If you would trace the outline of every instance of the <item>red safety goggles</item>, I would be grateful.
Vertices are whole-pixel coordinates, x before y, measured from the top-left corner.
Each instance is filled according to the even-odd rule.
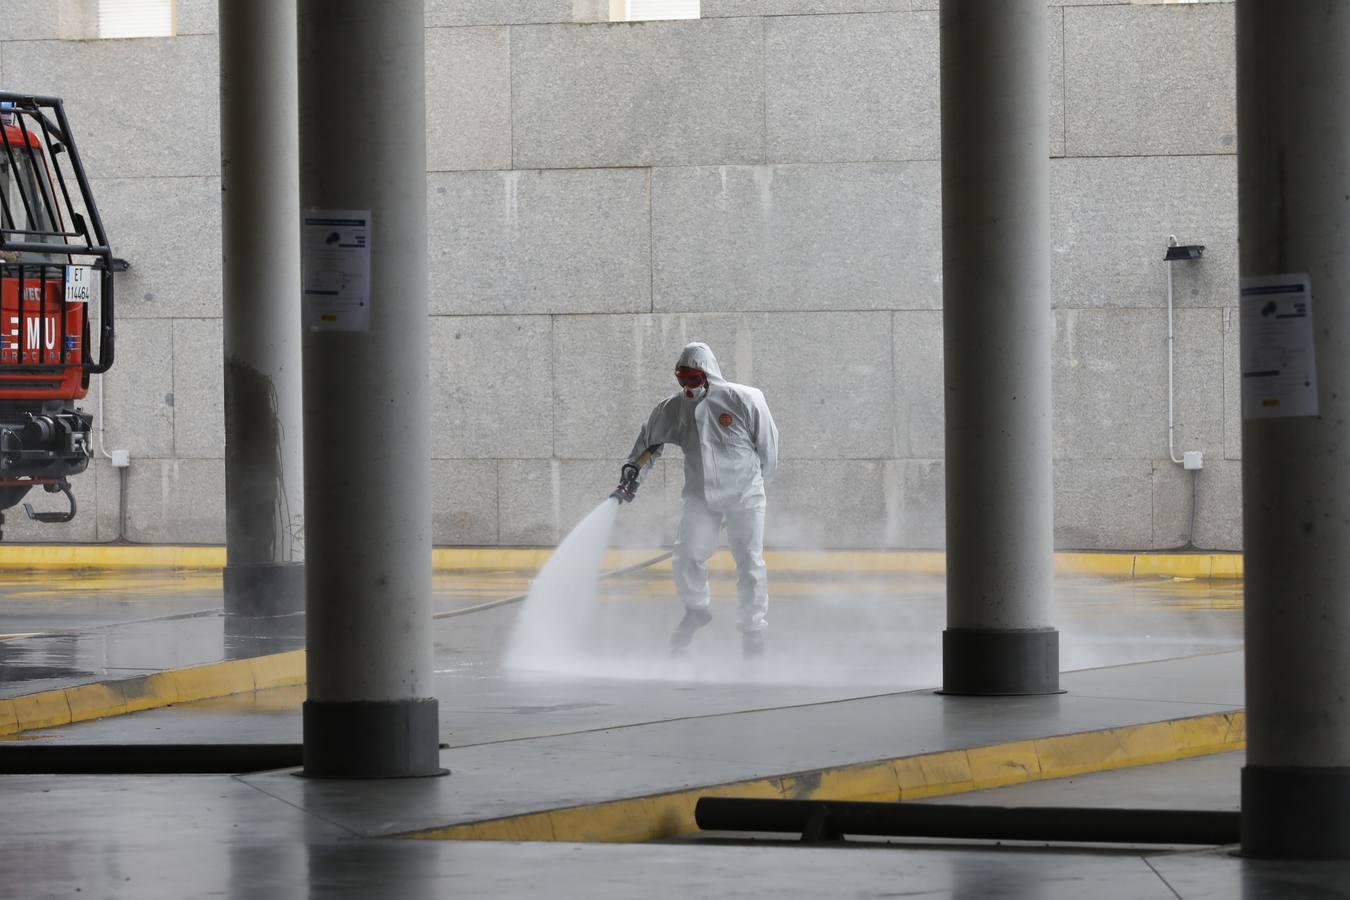
[[[675,376],[680,386],[686,389],[696,389],[702,387],[706,382],[706,377],[704,372],[700,370],[690,368],[680,367],[675,370]]]

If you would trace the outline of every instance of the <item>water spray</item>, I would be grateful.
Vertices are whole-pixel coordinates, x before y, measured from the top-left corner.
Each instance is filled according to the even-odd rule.
[[[635,461],[623,466],[620,485],[563,539],[537,575],[525,597],[525,608],[516,621],[506,656],[507,666],[532,667],[544,660],[574,652],[584,641],[594,614],[596,589],[620,505],[633,500],[643,476],[652,466],[659,453],[659,446],[647,448]],[[651,565],[670,556],[665,554],[638,566]]]
[[[466,607],[434,614],[432,619],[445,619],[488,610],[499,607],[523,602],[531,595],[527,592]],[[597,581],[603,581],[634,573],[669,560],[674,554],[670,551],[666,551],[641,562],[599,574]]]

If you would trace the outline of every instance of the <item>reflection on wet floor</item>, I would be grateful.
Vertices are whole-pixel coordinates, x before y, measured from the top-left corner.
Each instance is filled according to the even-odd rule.
[[[284,773],[267,782],[207,777],[26,781],[6,797],[31,825],[10,835],[12,858],[49,881],[15,869],[14,883],[107,883],[107,871],[136,872],[135,896],[151,894],[150,872],[177,897],[187,884],[257,896],[256,879],[296,871],[286,895],[305,895],[305,841],[323,851],[324,886],[333,884],[333,866],[403,873],[392,897],[449,879],[473,897],[503,892],[502,871],[527,880],[593,851],[587,847],[557,848],[558,858],[521,859],[549,845],[354,840],[352,835],[399,830],[408,815],[463,815],[475,784],[488,805],[510,795],[562,807],[612,792],[647,793],[670,786],[731,781],[758,766],[769,772],[801,771],[830,764],[831,755],[856,751],[855,759],[877,759],[926,742],[1022,739],[1126,721],[1148,721],[1241,704],[1239,653],[1178,660],[1144,672],[1116,668],[1065,676],[1069,694],[1025,701],[947,700],[927,691],[892,693],[933,683],[946,607],[942,577],[795,575],[774,578],[769,669],[746,670],[734,627],[735,587],[731,575],[714,578],[714,622],[700,634],[687,667],[672,667],[665,641],[681,613],[667,573],[655,570],[606,581],[589,626],[591,668],[574,672],[502,670],[501,653],[521,606],[513,605],[436,622],[434,634],[441,729],[457,777],[389,788],[390,807],[347,793],[324,808],[319,791]],[[0,691],[25,692],[63,682],[39,666],[117,677],[134,665],[156,667],[217,660],[241,647],[220,613],[219,579],[176,594],[172,580],[140,594],[137,577],[48,586],[0,584],[0,632],[45,632],[0,641],[0,648],[30,652],[0,658]],[[1058,581],[1056,616],[1066,668],[1240,648],[1242,585],[1193,581],[1066,578]],[[1126,872],[1115,858],[987,853],[967,863],[978,879],[929,847],[869,859],[870,883],[974,896],[1000,884],[1017,896],[1080,895],[1163,896],[1145,865]],[[50,744],[298,742],[303,686],[203,701],[16,736]],[[635,896],[663,865],[714,875],[685,893],[702,897],[734,883],[767,884],[765,871],[785,872],[786,857],[745,875],[759,848],[738,848],[710,870],[721,848],[604,846],[691,854],[682,860],[638,859],[618,892]],[[526,591],[528,572],[437,574],[435,607],[439,612]],[[821,856],[781,881],[799,890],[802,878],[835,866],[808,886],[815,895],[847,882],[859,860],[818,849],[790,851]],[[586,883],[599,870],[613,886],[611,859],[588,855],[565,885]],[[479,882],[464,882],[465,852],[499,852]],[[910,869],[877,875],[873,861],[904,860]],[[1234,896],[1235,883],[1210,876],[1222,896]],[[442,803],[435,790],[466,791]],[[148,847],[161,854],[138,862],[135,854]],[[26,667],[29,680],[4,680]],[[861,731],[875,744],[856,745]],[[85,850],[66,852],[72,839]]]
[[[770,657],[752,676],[762,683],[867,684],[915,688],[939,684],[941,632],[945,626],[945,581],[941,575],[870,574],[855,576],[795,573],[771,578]],[[1231,650],[1242,646],[1241,584],[1165,578],[1126,580],[1095,577],[1063,577],[1056,581],[1055,625],[1061,632],[1061,668],[1073,670]],[[734,627],[735,599],[734,575],[724,574],[712,581],[714,624],[700,632],[688,661],[673,663],[664,652],[664,640],[681,614],[667,573],[647,571],[602,583],[583,643],[529,667],[539,672],[572,676],[714,681],[743,679]]]
[[[74,660],[77,655],[79,636],[72,634],[57,635],[37,635],[27,640],[10,640],[0,641],[0,680],[7,686],[14,685],[24,687],[25,682],[39,682],[55,679],[75,679],[92,678],[96,673],[90,670],[82,670],[70,664],[52,665],[46,661]],[[18,693],[27,693],[27,689],[20,689]]]
[[[0,697],[73,684],[292,649],[303,645],[303,617],[229,621],[221,614],[220,572],[60,572],[5,573],[0,579]],[[938,678],[940,634],[945,622],[944,579],[935,575],[796,573],[772,578],[772,661],[756,677],[772,682],[926,685]],[[1177,578],[1119,579],[1077,576],[1056,580],[1056,625],[1061,631],[1062,668],[1076,669],[1234,649],[1241,643],[1242,583]],[[540,662],[539,673],[574,676],[714,681],[744,677],[734,645],[735,583],[731,572],[713,575],[715,623],[701,634],[690,663],[673,667],[665,652],[666,637],[681,613],[663,566],[603,581],[581,660]],[[496,671],[518,604],[437,622],[437,670],[443,673]],[[532,573],[521,571],[436,572],[433,609],[444,612],[526,592]]]

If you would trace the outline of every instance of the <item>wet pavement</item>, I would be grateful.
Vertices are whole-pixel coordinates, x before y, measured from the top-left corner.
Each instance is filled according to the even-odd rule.
[[[740,660],[731,580],[715,582],[714,623],[700,633],[690,657],[672,661],[664,643],[679,614],[665,572],[648,572],[605,583],[582,645],[522,669],[503,669],[502,659],[520,604],[438,621],[433,630],[447,777],[396,783],[317,783],[277,772],[246,776],[8,776],[1,778],[0,897],[59,896],[154,897],[433,896],[555,897],[856,896],[1176,898],[1350,896],[1346,866],[1260,863],[1235,859],[1226,850],[1178,852],[905,844],[861,850],[769,846],[523,844],[392,840],[381,836],[413,828],[876,758],[1189,715],[1241,706],[1241,584],[1173,580],[1060,579],[1056,589],[1067,694],[1037,699],[946,698],[934,695],[943,612],[942,579],[916,576],[796,576],[775,579],[769,658],[757,667]],[[0,689],[8,693],[229,656],[234,651],[221,613],[218,576],[13,579],[0,584]],[[38,742],[298,740],[301,687],[181,705],[22,736]],[[1192,806],[1206,789],[1228,807],[1240,753],[1177,772],[1119,773],[1013,787],[1030,803],[1044,797],[1157,797]],[[435,608],[446,611],[525,591],[527,572],[438,574]]]
[[[0,575],[0,697],[87,682],[300,647],[301,622],[294,618],[227,622],[221,610],[220,573],[96,573],[57,572]],[[775,661],[759,669],[757,681],[871,684],[892,689],[934,681],[944,617],[942,579],[934,576],[887,575],[849,576],[823,574],[775,577],[770,638]],[[1056,584],[1062,667],[1072,669],[1226,650],[1241,645],[1241,583],[1165,579],[1064,578]],[[680,612],[666,572],[652,570],[604,582],[581,660],[550,660],[544,671],[602,677],[606,675],[711,680],[743,676],[722,664],[736,657],[733,581],[728,577],[714,579],[714,625],[701,632],[689,665],[671,666],[663,645]],[[519,604],[437,621],[437,671],[496,667]],[[436,573],[433,609],[443,613],[526,591],[530,572]]]
[[[768,658],[754,665],[742,661],[734,619],[734,581],[728,576],[714,579],[714,622],[700,632],[688,658],[670,658],[667,636],[681,614],[666,571],[639,572],[603,583],[582,643],[568,652],[512,670],[501,665],[512,627],[524,608],[520,603],[435,621],[435,675],[444,739],[456,745],[534,735],[541,717],[557,732],[640,722],[654,708],[664,719],[823,702],[933,687],[940,682],[940,642],[945,612],[942,578],[910,575],[794,575],[775,578]],[[0,628],[46,632],[0,640],[0,697],[214,661],[242,654],[288,650],[302,645],[295,619],[256,622],[253,634],[231,634],[238,624],[221,615],[219,573],[83,577],[57,575],[44,584],[33,578],[0,583]],[[1056,583],[1063,668],[1073,670],[1234,650],[1241,646],[1241,583],[1153,579],[1062,578]],[[127,728],[141,729],[152,740],[228,742],[299,739],[301,691],[284,689],[139,713],[132,722],[109,719],[23,735],[24,740],[83,742],[127,740]],[[435,577],[435,610],[445,612],[524,592],[530,581],[526,572],[440,573]]]
[[[220,616],[220,573],[61,572],[45,573],[0,573],[0,696],[8,697],[93,681],[125,677],[219,660],[225,651]]]
[[[835,848],[838,854],[872,849],[867,864],[895,853],[915,863],[941,860],[957,878],[921,896],[1002,897],[1172,897],[1182,900],[1230,900],[1294,900],[1350,897],[1350,862],[1283,862],[1240,859],[1232,847],[1206,848],[1135,845],[1088,846],[1009,841],[996,842],[1006,856],[1029,863],[1029,870],[982,871],[967,854],[980,854],[993,842],[914,838],[888,839],[852,836]],[[1247,754],[1238,751],[1154,765],[1094,773],[914,801],[950,805],[1138,809],[1171,809],[1237,811],[1240,807],[1240,772]],[[702,832],[673,839],[666,843],[751,851],[781,848],[785,864],[794,859],[790,835]],[[1158,880],[1133,879],[1134,864],[1144,864]],[[1071,860],[1083,868],[1058,871],[1052,860]],[[902,877],[905,888],[889,896],[909,896],[915,881]]]
[[[0,572],[0,698],[105,680],[295,649],[303,646],[303,618],[227,619],[224,614],[220,571],[143,572],[139,571],[89,572],[64,570],[48,572]],[[434,581],[435,611],[445,611],[520,592],[528,586],[529,572],[438,573]]]
[[[1029,900],[1291,900],[1350,896],[1350,869],[1345,864],[1273,863],[1236,859],[1228,848],[1182,852],[902,845],[858,848],[538,843],[438,842],[363,839],[302,810],[279,803],[238,779],[220,777],[24,778],[21,785],[0,781],[0,796],[10,821],[25,821],[24,829],[6,829],[0,849],[0,897],[182,898],[207,896],[267,900],[274,898],[596,898],[737,898],[904,897]]]

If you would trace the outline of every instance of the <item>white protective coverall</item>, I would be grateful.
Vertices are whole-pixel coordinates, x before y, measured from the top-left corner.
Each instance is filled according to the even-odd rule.
[[[711,348],[697,341],[684,347],[676,366],[702,370],[708,383],[705,394],[689,399],[683,390],[657,404],[640,432],[628,461],[634,467],[649,448],[656,457],[662,444],[677,443],[684,453],[684,507],[673,555],[674,580],[678,594],[688,610],[706,610],[710,602],[707,561],[717,550],[721,522],[726,520],[729,547],[738,569],[738,626],[742,632],[757,632],[765,629],[768,603],[767,574],[762,552],[766,502],[764,486],[773,476],[777,464],[778,433],[763,395],[758,389],[725,381]]]

